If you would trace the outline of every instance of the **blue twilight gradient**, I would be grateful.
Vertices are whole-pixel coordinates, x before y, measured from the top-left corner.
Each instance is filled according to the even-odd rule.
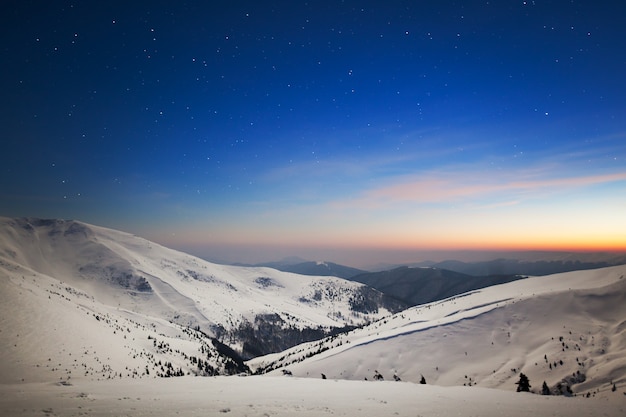
[[[618,214],[626,209],[626,69],[626,3],[611,1],[219,1],[137,1],[127,2],[12,1],[3,3],[0,26],[2,152],[0,158],[0,215],[73,218],[130,231],[179,247],[206,247],[207,256],[225,246],[270,244],[324,246],[324,238],[348,248],[353,235],[361,246],[364,240],[396,241],[425,248],[435,237],[434,229],[421,240],[406,240],[439,222],[443,234],[461,229],[459,240],[438,245],[464,247],[474,229],[463,229],[464,212],[482,234],[490,234],[490,219],[515,232],[521,216],[537,216],[537,244],[551,219],[574,206],[581,212],[553,233],[573,229],[596,218],[617,219],[617,224],[595,226],[625,246],[626,226]],[[455,229],[444,228],[452,219]],[[525,239],[532,248],[532,233]]]

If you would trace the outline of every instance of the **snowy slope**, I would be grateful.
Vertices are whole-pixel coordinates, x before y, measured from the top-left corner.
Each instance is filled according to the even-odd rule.
[[[15,263],[88,290],[94,290],[102,300],[154,314],[164,314],[170,318],[177,316],[180,324],[221,325],[227,328],[236,326],[246,319],[251,320],[260,312],[281,314],[285,320],[298,327],[309,326],[342,326],[365,321],[348,303],[363,286],[331,277],[310,277],[281,272],[268,268],[249,268],[214,264],[161,246],[129,234],[73,221],[24,219],[1,219],[0,224],[0,244],[7,262]],[[379,317],[389,314],[385,309],[371,316]],[[128,291],[112,291],[111,283]],[[151,302],[141,302],[148,297]]]
[[[569,385],[574,393],[584,394],[611,393],[612,384],[616,384],[618,395],[626,389],[626,265],[595,270],[572,272],[543,277],[530,278],[476,291],[441,301],[409,309],[365,327],[337,337],[298,346],[281,353],[253,359],[249,363],[253,368],[279,375],[285,367],[295,376],[319,378],[322,373],[332,379],[371,380],[376,372],[391,381],[396,375],[400,380],[418,382],[423,375],[428,384],[484,387],[514,390],[521,371],[528,376],[534,389],[540,391],[543,380],[554,390],[559,383],[564,391]]]
[[[384,297],[379,293],[362,285],[331,277],[311,277],[281,272],[267,268],[251,268],[217,265],[161,246],[129,234],[73,221],[0,218],[0,358],[9,372],[3,372],[0,381],[41,381],[74,378],[99,379],[113,377],[148,377],[175,372],[207,374],[241,370],[226,358],[235,356],[225,347],[205,336],[215,337],[233,348],[242,349],[248,338],[266,336],[263,340],[269,348],[292,342],[301,334],[317,336],[333,328],[370,321],[389,314],[385,308],[378,308]],[[210,368],[196,362],[199,357],[206,361],[210,359]],[[268,335],[257,335],[255,326],[261,327]],[[281,334],[282,327],[292,340]]]
[[[103,304],[76,288],[44,275],[11,266],[10,274],[0,276],[0,360],[2,364],[0,384],[43,382],[48,383],[54,382],[68,384],[77,380],[91,380],[153,378],[180,373],[196,375],[209,375],[235,372],[241,369],[231,360],[220,354],[214,343],[199,332],[179,326],[162,319]],[[198,366],[198,358],[203,359],[202,367]]]

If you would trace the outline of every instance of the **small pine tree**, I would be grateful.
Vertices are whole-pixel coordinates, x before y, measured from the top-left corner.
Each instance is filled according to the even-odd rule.
[[[517,390],[517,392],[529,392],[531,387],[528,377],[524,374],[520,372],[520,378],[518,382],[516,382],[516,385],[518,385]]]
[[[426,381],[424,376],[422,375],[420,380],[420,384],[426,384]]]
[[[551,392],[545,381],[544,380],[542,387],[542,395],[551,395]]]

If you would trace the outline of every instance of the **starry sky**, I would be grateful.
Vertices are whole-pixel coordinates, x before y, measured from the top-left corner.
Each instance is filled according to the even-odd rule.
[[[297,1],[4,1],[0,17],[1,105],[0,215],[74,219],[126,231],[219,262],[258,262],[293,255],[361,265],[398,253],[417,261],[421,250],[626,250],[626,3],[611,1]]]

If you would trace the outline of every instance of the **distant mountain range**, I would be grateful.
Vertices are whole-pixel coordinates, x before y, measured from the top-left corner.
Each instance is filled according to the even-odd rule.
[[[349,279],[365,284],[399,300],[413,306],[443,299],[474,290],[517,280],[525,277],[520,275],[505,275],[473,276],[444,269],[425,267],[414,268],[406,266],[387,271],[360,274]]]
[[[594,269],[626,264],[626,255],[617,253],[605,253],[583,254],[554,252],[542,255],[547,259],[535,260],[528,260],[529,255],[523,256],[520,252],[520,259],[514,258],[501,258],[485,261],[467,262],[455,260],[447,260],[439,262],[429,261],[398,265],[387,265],[380,269],[369,271],[326,261],[307,261],[298,257],[290,257],[279,261],[262,263],[253,265],[237,264],[243,266],[265,266],[288,272],[292,272],[305,275],[326,276],[335,276],[350,279],[360,274],[386,272],[405,267],[427,267],[446,270],[477,277],[514,275],[537,276],[580,270]]]
[[[570,271],[594,269],[617,265],[626,264],[626,257],[617,255],[613,256],[602,255],[598,261],[571,259],[529,261],[513,259],[500,259],[478,262],[465,262],[450,260],[435,263],[430,261],[418,263],[413,266],[402,266],[380,272],[370,272],[330,262],[316,261],[318,262],[304,261],[298,257],[289,258],[279,261],[255,265],[275,268],[282,271],[314,276],[335,276],[362,283],[398,300],[413,306],[443,299],[469,291],[509,282],[530,276],[539,276]]]
[[[440,262],[422,262],[414,266],[426,266],[449,270],[475,276],[502,275],[520,275],[539,276],[572,271],[593,269],[626,264],[626,256],[621,254],[607,254],[599,256],[597,260],[585,260],[585,256],[581,256],[581,259],[576,259],[574,254],[570,259],[564,259],[542,260],[531,261],[516,259],[507,259],[503,258],[488,261],[472,262],[463,262],[455,260],[448,260]]]

